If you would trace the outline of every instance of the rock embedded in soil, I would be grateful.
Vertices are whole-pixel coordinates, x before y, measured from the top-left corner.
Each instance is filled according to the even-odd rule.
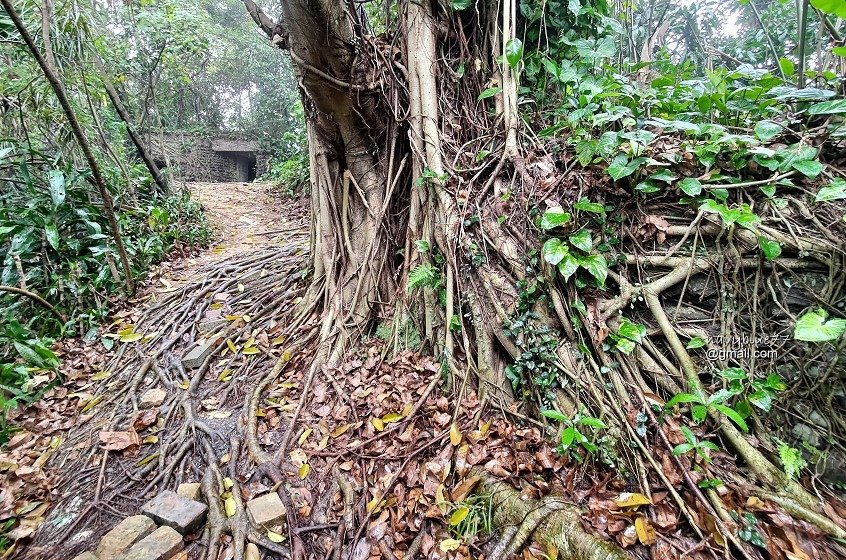
[[[153,532],[156,528],[156,524],[151,518],[144,515],[136,515],[125,519],[119,523],[103,537],[96,549],[96,554],[99,560],[113,560],[129,549],[136,543]]]
[[[212,352],[215,345],[215,341],[210,341],[205,344],[200,346],[197,346],[190,350],[182,359],[182,365],[187,369],[195,369],[200,367],[205,360]]]
[[[193,533],[199,530],[205,522],[207,511],[207,505],[184,497],[172,491],[164,491],[142,506],[142,513],[153,519],[157,523],[174,529],[183,535]]]
[[[155,388],[144,392],[140,398],[139,406],[143,409],[149,409],[161,406],[167,396],[167,392],[163,389],[159,388]]]
[[[264,527],[271,527],[282,523],[285,519],[286,510],[280,498],[277,493],[272,492],[246,502],[246,509],[252,520],[257,526]]]
[[[184,483],[179,485],[176,491],[178,495],[190,500],[199,501],[201,497],[201,483]]]
[[[175,556],[184,546],[182,536],[176,531],[170,527],[166,526],[161,526],[152,533],[137,543],[127,552],[117,560],[169,560]]]

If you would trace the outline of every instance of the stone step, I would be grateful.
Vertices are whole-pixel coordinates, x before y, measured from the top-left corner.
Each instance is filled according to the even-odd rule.
[[[114,560],[129,549],[136,543],[153,532],[156,528],[156,524],[150,517],[143,515],[137,515],[126,518],[119,523],[102,538],[96,549],[96,554],[99,560]]]
[[[183,549],[184,545],[182,537],[179,533],[170,527],[166,526],[161,526],[152,533],[132,546],[124,555],[120,556],[118,560],[170,560]]]
[[[152,519],[158,524],[171,527],[183,535],[191,534],[199,530],[205,522],[208,507],[204,504],[187,498],[172,491],[164,491],[145,504],[142,508],[142,513]]]

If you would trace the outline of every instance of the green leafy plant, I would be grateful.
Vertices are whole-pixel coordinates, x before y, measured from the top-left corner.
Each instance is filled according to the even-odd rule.
[[[700,460],[706,463],[711,463],[711,459],[709,453],[712,451],[717,451],[721,448],[712,442],[705,440],[699,440],[689,427],[684,426],[679,426],[685,438],[686,442],[676,445],[672,451],[673,455],[677,456],[689,453],[693,453],[696,459]]]
[[[790,446],[786,442],[777,439],[776,442],[780,461],[787,477],[794,480],[799,474],[807,465],[807,464],[800,451]]]
[[[600,419],[579,412],[571,419],[556,410],[542,410],[542,416],[560,422],[563,426],[558,447],[558,452],[563,454],[575,447],[583,449],[588,455],[595,453],[600,449],[600,445],[597,441],[598,437],[598,430],[606,429],[607,425]],[[581,454],[575,454],[576,459],[581,460]]]
[[[794,328],[794,339],[802,341],[813,342],[828,342],[839,340],[846,329],[846,320],[842,319],[829,319],[826,311],[822,309],[818,309],[809,311],[802,315],[798,320]]]

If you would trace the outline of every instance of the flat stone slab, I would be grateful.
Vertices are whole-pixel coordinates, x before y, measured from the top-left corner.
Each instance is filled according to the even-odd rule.
[[[157,408],[163,403],[167,396],[167,392],[163,389],[159,388],[154,388],[144,392],[140,398],[139,405],[141,409]]]
[[[170,527],[164,526],[158,528],[152,533],[134,545],[132,548],[119,558],[119,560],[169,560],[182,550],[184,546],[182,536],[176,531]]]
[[[73,558],[73,560],[99,560],[98,558],[95,554],[90,551],[87,551],[80,554]]]
[[[142,508],[142,513],[151,518],[157,523],[174,529],[183,535],[193,533],[199,530],[204,524],[208,508],[205,504],[191,500],[172,491],[164,491],[145,504]]]
[[[136,515],[123,520],[102,537],[96,549],[96,555],[99,560],[114,560],[129,549],[136,543],[153,532],[156,528],[156,524],[151,518],[144,515]]]
[[[252,520],[256,525],[266,527],[278,525],[285,521],[286,511],[284,506],[280,498],[277,493],[272,492],[246,502],[246,509]]]
[[[215,319],[210,319],[202,321],[198,324],[198,328],[201,332],[206,333],[211,333],[229,324],[228,320],[221,318]]]
[[[215,341],[210,341],[205,344],[200,346],[197,346],[190,350],[182,359],[182,365],[187,369],[195,369],[200,367],[204,361],[212,352],[215,345]]]
[[[199,501],[201,497],[201,483],[183,483],[178,486],[177,490],[177,494],[190,500]]]

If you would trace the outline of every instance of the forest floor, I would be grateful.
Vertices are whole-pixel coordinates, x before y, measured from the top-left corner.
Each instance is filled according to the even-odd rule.
[[[174,490],[182,482],[202,482],[211,517],[204,532],[189,537],[188,558],[236,559],[245,539],[296,559],[333,557],[333,551],[344,549],[343,558],[387,560],[414,556],[461,559],[479,556],[492,536],[491,496],[471,494],[480,479],[475,466],[517,488],[524,500],[556,494],[583,506],[582,522],[591,533],[618,543],[640,558],[717,558],[723,552],[690,528],[665,488],[653,485],[648,495],[639,494],[637,477],[590,461],[580,464],[554,451],[551,434],[513,410],[481,406],[462,374],[448,387],[439,364],[410,350],[393,352],[391,342],[375,336],[347,354],[339,368],[321,370],[311,384],[304,382],[316,349],[297,343],[321,325],[318,313],[292,326],[293,310],[303,293],[308,238],[307,213],[299,202],[277,199],[268,185],[195,183],[189,186],[220,232],[219,241],[205,252],[160,265],[131,306],[117,312],[94,341],[70,340],[61,343],[63,382],[30,407],[11,414],[21,428],[0,458],[5,477],[0,488],[0,507],[18,512],[7,557],[42,559],[67,558],[94,547],[98,538],[123,518],[138,513],[142,504],[163,490]],[[252,527],[243,509],[247,500],[276,490],[287,507],[286,522],[276,527]],[[677,484],[683,476],[667,450],[655,452],[669,480]],[[523,558],[554,556],[554,551],[527,543]],[[196,363],[185,363],[187,354],[208,347]],[[649,520],[638,510],[646,504],[653,506]],[[292,329],[304,336],[283,337]],[[105,353],[103,339],[114,341]]]

